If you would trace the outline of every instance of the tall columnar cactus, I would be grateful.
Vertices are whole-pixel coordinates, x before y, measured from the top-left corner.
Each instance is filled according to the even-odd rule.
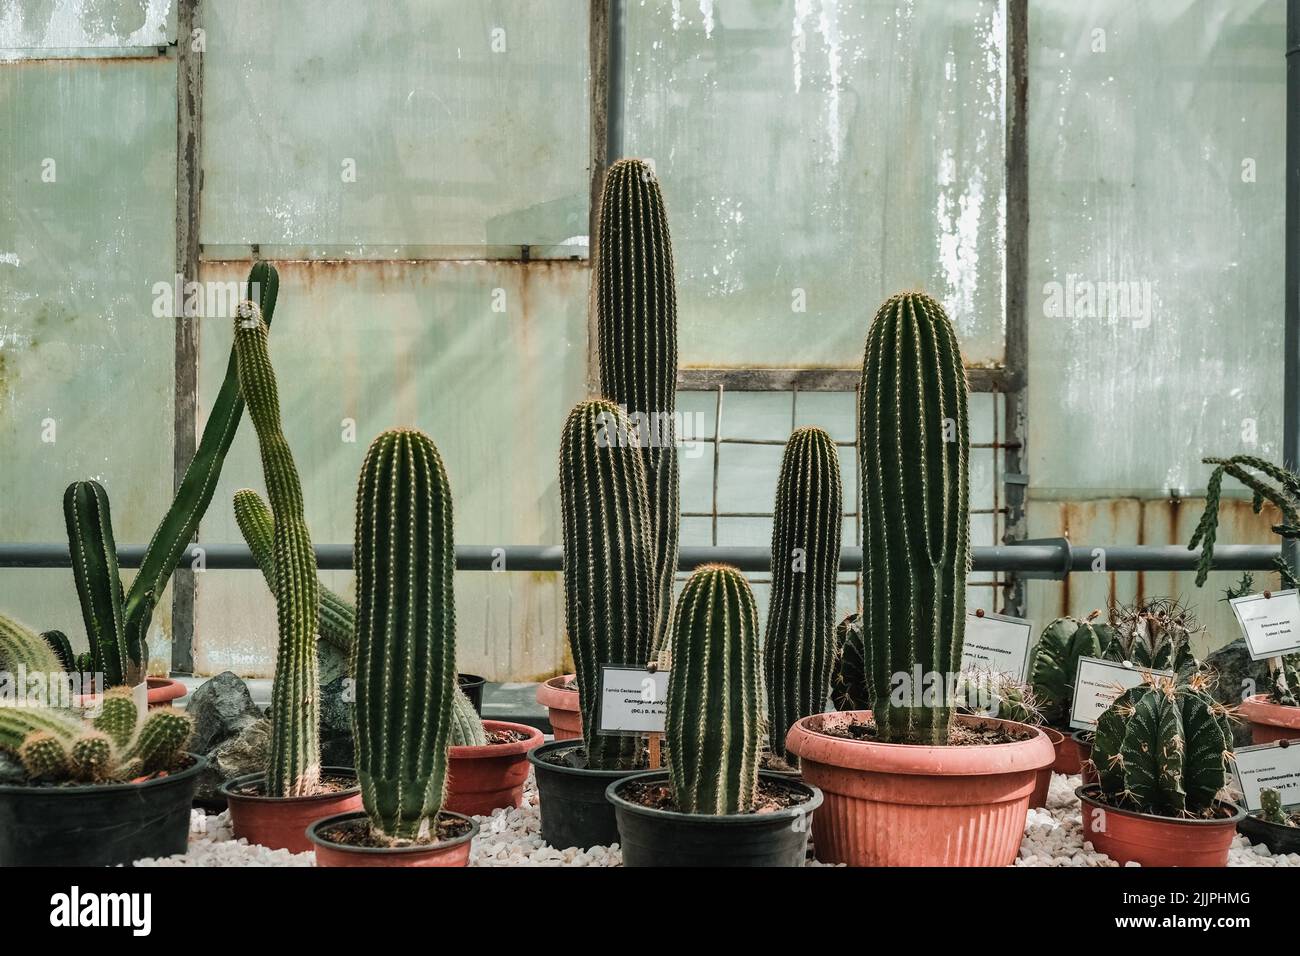
[[[41,633],[41,638],[55,654],[65,671],[70,673],[78,670],[76,656],[72,649],[70,640],[65,633],[59,630],[49,630]]]
[[[1169,817],[1207,817],[1213,814],[1215,797],[1228,781],[1228,765],[1232,757],[1232,733],[1227,709],[1212,697],[1205,675],[1195,674],[1185,680],[1149,676],[1138,686],[1123,693],[1098,720],[1091,755],[1103,793],[1117,806]]]
[[[594,306],[596,313],[601,396],[624,408],[636,429],[641,447],[649,506],[656,591],[655,651],[663,643],[671,618],[672,590],[678,555],[679,487],[675,416],[677,361],[676,294],[671,242],[663,198],[652,167],[637,159],[622,159],[612,165],[606,173],[601,196],[596,252]]]
[[[450,746],[483,746],[487,744],[486,730],[483,722],[469,698],[457,688],[454,696],[451,719]]]
[[[316,648],[320,604],[316,560],[305,518],[301,485],[290,449],[282,431],[277,383],[267,347],[268,328],[256,303],[245,301],[234,323],[235,349],[240,390],[257,433],[265,481],[274,517],[274,555],[278,632],[277,660],[272,693],[272,735],[266,782],[266,795],[279,797],[310,795],[318,787],[320,774],[319,720],[319,679]]]
[[[669,752],[670,783],[677,808],[686,813],[731,814],[751,811],[757,797],[759,746],[763,730],[762,705],[763,693],[757,613],[750,585],[739,571],[726,565],[704,565],[691,575],[679,596],[670,639],[673,665],[669,680],[665,734]]]
[[[796,428],[786,445],[776,491],[772,540],[772,585],[763,651],[771,751],[785,756],[785,734],[796,720],[825,710],[830,688],[832,662],[834,657],[835,605],[843,515],[842,485],[837,448],[828,434],[817,427]]]
[[[70,487],[64,499],[70,550],[74,560],[74,575],[92,653],[91,669],[104,672],[109,685],[140,683],[148,663],[147,640],[153,612],[181,556],[194,537],[216,487],[225,458],[238,427],[244,408],[238,377],[236,356],[233,347],[227,369],[197,448],[168,509],[151,540],[130,588],[124,591],[119,578],[107,495],[95,482],[79,482]],[[278,293],[278,273],[269,263],[257,262],[248,276],[249,294],[255,296],[264,324],[269,327]]]
[[[868,335],[860,394],[859,436],[864,560],[863,620],[865,633],[873,648],[872,675],[878,736],[885,742],[944,744],[953,712],[951,700],[927,706],[923,687],[916,686],[915,671],[945,687],[960,666],[964,633],[966,575],[970,567],[967,384],[957,337],[941,305],[921,292],[907,292],[889,298],[875,316]],[[895,675],[905,675],[908,686],[901,705],[890,697]]]
[[[40,635],[16,620],[0,615],[0,670],[16,672],[21,665],[29,673],[37,672],[47,674],[58,673],[64,669],[56,653]]]
[[[835,654],[832,665],[831,684],[831,700],[837,711],[872,709],[871,666],[871,649],[865,640],[861,612],[852,612],[844,617],[836,627],[834,638]]]
[[[371,443],[360,473],[357,492],[354,561],[358,596],[353,666],[357,694],[353,717],[357,767],[364,804],[376,833],[392,839],[419,839],[428,836],[444,799],[454,700],[456,694],[453,518],[451,493],[440,454],[428,436],[414,429],[385,431]]]
[[[1179,671],[1196,665],[1190,642],[1205,630],[1190,610],[1172,599],[1159,598],[1131,605],[1114,607],[1111,611],[1111,640],[1103,647],[1102,656],[1109,660],[1130,662],[1138,666],[1162,670]]]
[[[1033,652],[1030,668],[1030,680],[1039,709],[1045,722],[1052,726],[1063,727],[1068,724],[1080,657],[1100,657],[1104,648],[1110,644],[1114,635],[1108,624],[1099,619],[1099,611],[1093,611],[1085,620],[1068,617],[1057,618],[1045,628]]]

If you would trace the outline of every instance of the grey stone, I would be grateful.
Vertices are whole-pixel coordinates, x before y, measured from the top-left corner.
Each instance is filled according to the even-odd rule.
[[[195,751],[207,754],[220,744],[242,733],[262,716],[245,682],[232,672],[226,671],[210,679],[194,691],[186,709],[195,722],[195,730],[191,745]]]
[[[1225,705],[1234,706],[1240,703],[1245,696],[1266,692],[1270,685],[1267,661],[1252,661],[1243,638],[1237,639],[1208,654],[1203,662],[1217,672],[1217,681],[1213,691],[1215,698]],[[1251,744],[1251,733],[1249,723],[1242,721],[1233,723],[1236,747]]]
[[[321,687],[320,729],[322,764],[326,766],[345,767],[354,767],[355,754],[351,727],[353,683],[350,678],[340,676]]]
[[[268,719],[263,718],[254,720],[237,735],[218,745],[208,755],[209,763],[200,776],[195,797],[197,802],[211,804],[223,802],[224,798],[219,794],[220,787],[226,782],[238,777],[265,771],[269,761],[270,745],[270,723]]]

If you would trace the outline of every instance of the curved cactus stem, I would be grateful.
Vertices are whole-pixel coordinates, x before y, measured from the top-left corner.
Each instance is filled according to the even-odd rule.
[[[71,643],[68,637],[64,632],[57,630],[51,630],[40,633],[43,641],[53,650],[64,670],[71,673],[77,671],[77,659],[72,649]]]
[[[65,491],[63,506],[74,578],[93,658],[102,670],[109,686],[139,683],[142,676],[141,652],[131,652],[126,634],[122,592],[108,495],[98,481],[74,481]]]

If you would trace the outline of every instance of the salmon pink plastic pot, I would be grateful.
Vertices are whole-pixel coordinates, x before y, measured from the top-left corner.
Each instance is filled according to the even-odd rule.
[[[1300,739],[1300,708],[1271,703],[1264,694],[1247,697],[1242,701],[1237,710],[1242,717],[1249,721],[1251,728],[1252,742],[1257,745],[1281,740]]]
[[[449,748],[449,784],[444,809],[466,815],[490,815],[496,808],[520,807],[529,767],[527,753],[544,742],[544,735],[536,728],[521,724],[501,721],[487,720],[482,723],[487,733],[511,731],[528,735],[522,740],[483,746],[454,746]]]
[[[186,695],[188,691],[185,685],[179,681],[161,677],[148,677],[146,680],[148,708],[152,709],[164,707]]]
[[[1080,754],[1077,742],[1073,739],[1071,730],[1067,728],[1057,731],[1061,736],[1060,742],[1055,742],[1055,758],[1051,769],[1055,772],[1068,776],[1080,774],[1084,757]]]
[[[555,740],[578,739],[582,737],[582,722],[578,690],[565,688],[564,684],[576,680],[576,675],[568,674],[548,680],[538,686],[536,698],[539,703],[548,708],[550,722]]]
[[[479,825],[467,816],[443,810],[438,816],[456,818],[470,823],[470,830],[458,837],[432,844],[395,847],[361,847],[336,843],[325,838],[322,833],[332,826],[368,818],[365,811],[341,814],[317,821],[307,828],[305,837],[315,849],[317,867],[464,867],[468,865],[472,841],[479,831]]]
[[[1010,743],[978,746],[932,746],[893,744],[833,737],[823,731],[870,719],[870,711],[849,711],[808,716],[796,722],[787,735],[787,748],[800,757],[803,781],[824,791],[824,803],[812,820],[814,850],[819,861],[861,866],[1009,866],[1017,856],[1039,770],[1052,765],[1054,752],[1050,739],[1037,728],[1031,738]],[[1029,726],[992,718],[960,716],[957,720],[971,725],[990,724],[1019,729]]]
[[[1030,797],[1029,809],[1045,808],[1054,770],[1052,765],[1038,771],[1034,792]],[[1064,736],[1061,732],[1053,728],[1040,726],[1039,728],[1051,741],[1055,751],[1059,746]]]
[[[237,792],[250,785],[262,786],[265,776],[259,773],[236,778],[224,784],[220,791],[227,801],[234,837],[273,849],[286,849],[296,854],[313,849],[305,831],[313,823],[324,818],[362,809],[362,799],[359,785],[340,791],[302,797],[270,797],[263,795],[247,795]],[[323,767],[322,776],[355,778],[355,771],[350,768]]]
[[[1122,865],[1133,861],[1144,867],[1224,867],[1238,825],[1245,817],[1245,812],[1235,804],[1222,801],[1216,803],[1223,815],[1213,819],[1186,819],[1158,816],[1112,807],[1100,800],[1100,785],[1093,784],[1078,788],[1075,792],[1081,802],[1085,841],[1091,842],[1095,849]]]

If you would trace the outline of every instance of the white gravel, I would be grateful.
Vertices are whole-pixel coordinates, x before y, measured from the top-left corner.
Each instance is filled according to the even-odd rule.
[[[620,866],[622,861],[618,846],[558,850],[545,845],[541,839],[536,793],[530,776],[522,808],[496,811],[493,815],[476,817],[481,827],[471,851],[470,866]],[[1115,862],[1083,843],[1079,803],[1073,794],[1080,778],[1054,775],[1046,809],[1030,810],[1017,866],[1117,866]],[[188,853],[170,857],[137,861],[135,866],[313,866],[314,852],[295,854],[233,840],[227,812],[212,816],[195,809]],[[1238,834],[1230,853],[1228,866],[1300,866],[1300,854],[1272,856],[1264,846],[1252,846]]]

